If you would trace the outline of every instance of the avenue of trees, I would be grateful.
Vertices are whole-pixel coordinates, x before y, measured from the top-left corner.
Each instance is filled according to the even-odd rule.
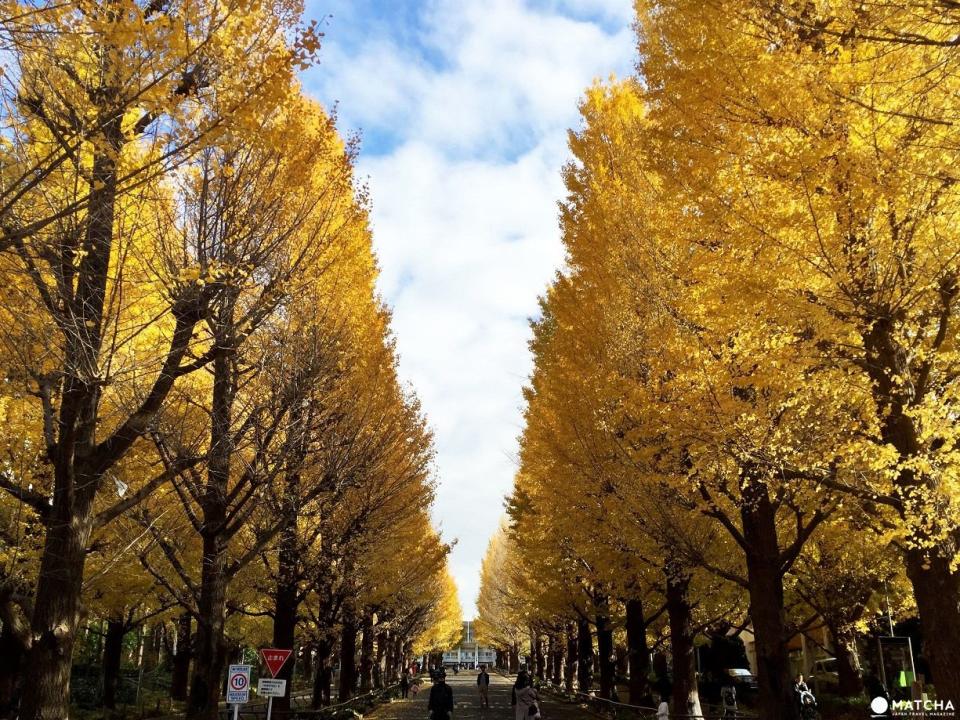
[[[79,639],[97,635],[103,706],[115,705],[120,666],[133,633],[154,659],[167,647],[174,699],[186,701],[188,717],[216,718],[226,666],[245,647],[292,647],[296,656],[281,676],[310,678],[316,705],[330,703],[332,667],[341,665],[339,697],[391,682],[414,654],[451,645],[460,635],[460,609],[446,563],[449,548],[431,526],[433,443],[417,400],[398,380],[388,312],[376,295],[366,194],[352,176],[356,145],[339,137],[330,114],[305,96],[294,77],[318,55],[321,33],[301,20],[298,0],[128,0],[49,2],[0,1],[0,366],[0,659],[0,708],[17,699],[22,720],[61,720],[70,716],[71,673]]]
[[[765,720],[795,719],[787,642],[813,618],[825,625],[836,649],[842,694],[856,695],[862,688],[855,643],[887,596],[896,609],[919,617],[936,697],[960,702],[960,462],[958,321],[960,116],[960,11],[956,3],[744,0],[637,0],[637,77],[591,87],[582,104],[583,127],[569,136],[574,159],[564,172],[567,196],[559,214],[568,261],[544,295],[532,342],[535,365],[528,387],[519,466],[504,528],[491,544],[483,569],[478,636],[509,653],[530,642],[539,672],[590,688],[594,652],[598,658],[600,693],[609,698],[614,686],[614,636],[625,639],[633,703],[647,695],[649,651],[667,641],[672,664],[672,712],[699,713],[694,657],[697,635],[749,627],[755,638],[760,713]]]

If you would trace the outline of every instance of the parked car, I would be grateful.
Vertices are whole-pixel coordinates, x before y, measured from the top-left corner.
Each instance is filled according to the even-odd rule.
[[[839,682],[838,663],[835,657],[827,657],[816,660],[811,671],[810,676],[818,692],[822,692],[825,690],[834,690],[839,687]]]
[[[726,684],[727,681],[731,681],[736,689],[737,697],[750,704],[757,695],[759,688],[756,676],[748,669],[742,668],[727,668],[722,670],[721,687]]]

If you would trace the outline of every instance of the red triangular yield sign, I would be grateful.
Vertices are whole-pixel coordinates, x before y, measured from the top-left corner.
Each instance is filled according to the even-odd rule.
[[[283,649],[265,648],[260,651],[261,655],[269,670],[272,677],[276,677],[278,673],[290,656],[292,651],[288,649]]]

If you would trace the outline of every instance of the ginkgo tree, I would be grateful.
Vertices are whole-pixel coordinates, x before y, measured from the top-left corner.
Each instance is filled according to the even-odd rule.
[[[142,232],[138,204],[165,196],[160,177],[229,125],[241,132],[252,112],[283,101],[293,72],[309,61],[318,43],[312,28],[299,29],[295,4],[197,3],[173,5],[128,1],[105,3],[4,3],[2,33],[6,47],[3,80],[4,167],[1,182],[4,271],[20,289],[20,317],[10,335],[27,335],[43,352],[27,359],[20,371],[22,391],[33,395],[42,415],[45,480],[30,491],[21,478],[5,477],[3,485],[42,514],[47,529],[33,605],[27,666],[31,682],[25,687],[21,718],[66,717],[72,648],[77,627],[84,561],[105,476],[143,435],[177,379],[191,369],[183,363],[193,333],[223,281],[203,282],[180,273],[194,264],[182,256],[166,256],[151,232]],[[154,285],[155,312],[131,302],[138,293],[125,269]]]
[[[331,115],[305,97],[293,75],[314,61],[320,33],[301,21],[301,2],[3,2],[0,16],[2,161],[0,171],[1,358],[6,380],[0,394],[5,424],[0,513],[0,602],[5,662],[0,669],[0,699],[24,685],[20,718],[68,718],[74,640],[85,616],[111,622],[108,691],[115,676],[117,638],[147,616],[162,628],[166,611],[177,612],[176,693],[192,663],[191,714],[215,715],[226,657],[240,643],[264,643],[271,629],[251,590],[277,566],[258,562],[263,554],[330,543],[282,511],[285,506],[336,516],[349,498],[339,489],[356,481],[409,493],[410,504],[393,508],[429,529],[432,441],[414,397],[399,388],[387,312],[375,294],[376,264],[372,253],[366,192],[353,178],[356,145],[339,137]],[[423,537],[433,537],[431,572],[412,580],[424,615],[447,603],[445,543],[425,528]],[[370,513],[357,520],[359,536],[400,529],[402,519]],[[103,589],[152,588],[150,603],[123,603]],[[408,646],[430,625],[410,620],[401,639]],[[354,548],[359,553],[382,551],[372,540]],[[349,597],[362,604],[360,586]]]
[[[955,115],[950,31],[912,3],[798,8],[765,2],[699,3],[638,3],[639,79],[592,89],[583,104],[585,127],[570,137],[575,160],[564,173],[569,194],[560,215],[568,262],[548,292],[533,344],[535,360],[513,504],[521,557],[535,559],[550,536],[585,570],[611,584],[631,573],[617,563],[617,545],[603,542],[606,522],[619,531],[622,543],[642,557],[644,545],[627,533],[631,516],[642,523],[645,499],[656,497],[673,526],[658,522],[657,507],[647,507],[648,524],[685,532],[706,518],[728,552],[713,556],[686,539],[677,548],[684,561],[744,589],[756,638],[761,708],[766,718],[795,716],[785,643],[800,626],[787,612],[799,592],[848,629],[851,624],[814,596],[801,557],[824,552],[820,534],[837,531],[851,536],[836,567],[857,562],[855,548],[873,545],[902,559],[896,573],[910,577],[939,697],[956,697],[957,578],[952,406],[956,386],[953,305],[956,289],[954,145],[946,130]],[[880,579],[868,575],[850,580],[864,589],[857,613],[865,611]]]

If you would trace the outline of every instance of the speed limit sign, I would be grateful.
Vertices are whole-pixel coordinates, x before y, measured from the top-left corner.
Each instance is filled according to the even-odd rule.
[[[242,665],[229,665],[226,702],[230,704],[240,704],[247,703],[249,700],[251,665]]]

